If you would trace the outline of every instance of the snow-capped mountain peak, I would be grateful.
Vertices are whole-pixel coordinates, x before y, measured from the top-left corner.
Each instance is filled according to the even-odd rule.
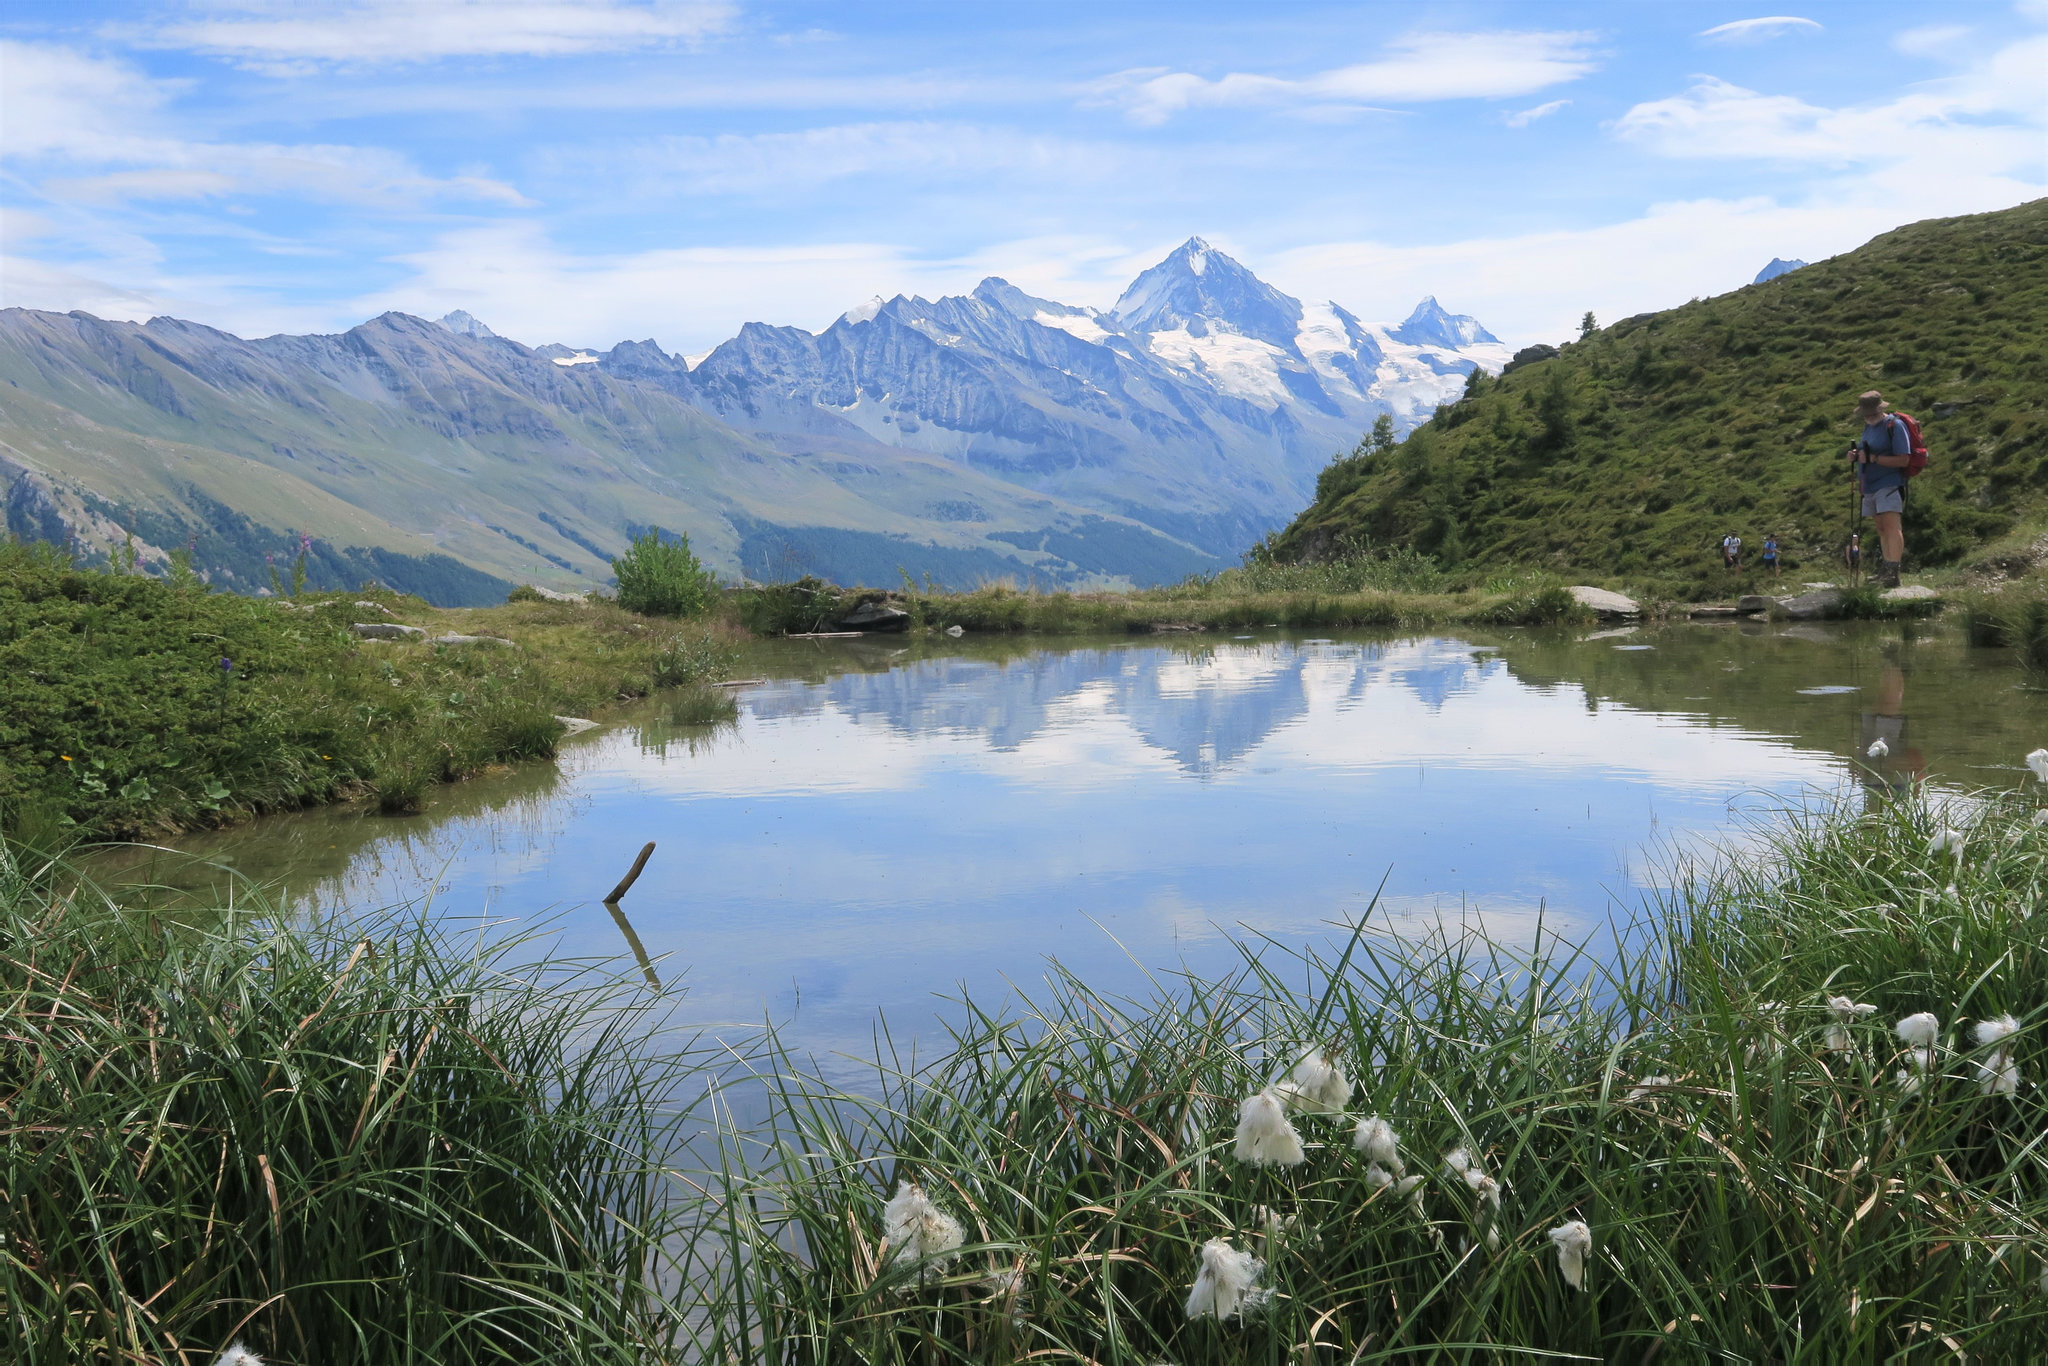
[[[499,335],[465,310],[457,309],[447,314],[438,320],[438,325],[456,334],[477,338],[491,338]]]
[[[1123,330],[1137,334],[1182,331],[1198,337],[1224,332],[1284,347],[1290,344],[1301,322],[1301,304],[1267,284],[1240,263],[1193,236],[1157,265],[1139,274],[1109,314]]]
[[[865,302],[845,311],[837,321],[848,324],[854,324],[871,321],[880,314],[890,301],[877,294]]]
[[[1424,297],[1405,321],[1389,333],[1395,340],[1413,345],[1446,347],[1454,350],[1477,344],[1498,344],[1498,340],[1470,315],[1452,314],[1444,310],[1433,295]]]

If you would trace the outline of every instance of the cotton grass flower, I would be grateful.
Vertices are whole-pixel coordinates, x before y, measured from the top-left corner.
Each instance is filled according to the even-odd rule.
[[[1259,1166],[1296,1166],[1306,1159],[1300,1138],[1287,1116],[1283,1100],[1270,1088],[1256,1093],[1241,1104],[1235,1138],[1235,1153],[1239,1161]]]
[[[1359,1120],[1354,1132],[1353,1145],[1369,1160],[1368,1179],[1372,1170],[1381,1169],[1390,1177],[1388,1181],[1375,1184],[1391,1184],[1391,1179],[1405,1175],[1405,1165],[1399,1153],[1398,1136],[1387,1121],[1376,1115]]]
[[[1556,1249],[1560,1269],[1567,1283],[1574,1289],[1583,1290],[1586,1260],[1591,1250],[1590,1228],[1583,1221],[1573,1220],[1548,1230],[1548,1237]]]
[[[1914,1048],[1908,1050],[1904,1056],[1908,1066],[1899,1070],[1894,1074],[1902,1095],[1909,1098],[1921,1095],[1926,1074],[1932,1070],[1934,1063],[1934,1050],[1930,1048]]]
[[[213,1366],[264,1366],[261,1358],[237,1341],[223,1352],[216,1360]]]
[[[2026,755],[2025,761],[2039,781],[2048,782],[2048,748],[2038,748]]]
[[[1975,1026],[1974,1037],[1978,1046],[1995,1048],[1990,1056],[1978,1062],[1980,1091],[1986,1095],[2016,1095],[2020,1080],[2019,1070],[2010,1048],[2004,1045],[2020,1028],[2019,1022],[2010,1014],[1981,1022]]]
[[[1960,857],[1964,843],[1964,834],[1952,827],[1944,826],[1933,833],[1929,838],[1927,846],[1929,854],[1940,854],[1945,853],[1953,857]]]
[[[904,1263],[927,1262],[920,1278],[942,1271],[964,1240],[964,1232],[959,1222],[936,1205],[921,1186],[912,1182],[899,1182],[898,1189],[883,1210],[884,1236],[891,1250],[891,1261]]]
[[[1827,1049],[1836,1052],[1849,1052],[1853,1047],[1853,1040],[1847,1026],[1876,1012],[1877,1007],[1871,1004],[1856,1002],[1849,997],[1836,995],[1827,998],[1827,1008],[1834,1019],[1826,1030],[1824,1042]]]
[[[1234,1249],[1226,1238],[1207,1240],[1201,1251],[1201,1267],[1193,1284],[1185,1307],[1186,1317],[1191,1320],[1207,1317],[1223,1320],[1255,1312],[1264,1305],[1271,1292],[1255,1285],[1265,1269],[1265,1263],[1248,1253]]]
[[[1663,1075],[1654,1075],[1643,1079],[1629,1091],[1626,1097],[1626,1103],[1635,1103],[1654,1097],[1655,1093],[1663,1090],[1674,1084],[1671,1077]]]
[[[1873,760],[1881,760],[1889,754],[1889,746],[1883,738],[1879,737],[1873,741],[1866,751],[1866,756]]]
[[[1932,1012],[1920,1012],[1908,1016],[1898,1021],[1895,1027],[1895,1032],[1900,1040],[1911,1047],[1930,1048],[1936,1043],[1939,1031],[1939,1020]]]
[[[1328,1114],[1341,1112],[1348,1103],[1353,1091],[1353,1084],[1340,1067],[1318,1050],[1310,1049],[1296,1062],[1287,1079],[1277,1084],[1274,1089],[1289,1106],[1306,1112]]]

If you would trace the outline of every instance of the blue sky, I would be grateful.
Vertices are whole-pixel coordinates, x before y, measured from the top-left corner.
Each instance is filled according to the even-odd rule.
[[[1564,337],[1588,307],[1607,319],[1742,285],[1773,255],[1819,259],[1916,218],[2000,208],[2048,193],[2048,3],[1351,3],[752,3],[748,0],[327,0],[18,6],[1,10],[0,303],[140,318],[167,312],[247,334],[341,329],[391,307],[431,316],[462,306],[518,340],[604,347],[626,336],[700,353],[751,319],[817,328],[870,294],[961,292],[989,273],[1063,301],[1108,307],[1132,276],[1191,234],[1201,234],[1289,292],[1390,319],[1430,292],[1516,342]]]

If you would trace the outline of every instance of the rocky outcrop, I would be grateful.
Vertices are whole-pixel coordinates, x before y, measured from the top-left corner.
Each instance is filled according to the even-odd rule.
[[[912,619],[909,612],[880,601],[863,602],[837,619],[836,626],[840,630],[890,632],[907,630]]]
[[[403,640],[424,639],[428,633],[421,628],[390,622],[354,623],[350,629],[359,638],[369,640]]]

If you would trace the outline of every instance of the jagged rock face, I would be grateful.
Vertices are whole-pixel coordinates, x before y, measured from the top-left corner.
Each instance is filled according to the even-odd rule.
[[[1279,523],[1308,497],[1317,471],[1387,411],[1405,428],[1454,395],[1476,363],[1499,369],[1507,352],[1473,319],[1445,312],[1429,298],[1401,329],[1373,328],[1335,304],[1304,306],[1197,237],[1139,276],[1109,313],[1038,298],[992,276],[965,297],[876,299],[845,314],[821,334],[750,323],[690,372],[702,403],[718,416],[781,443],[823,435],[927,451],[1082,504],[1136,518],[1227,556]]]

